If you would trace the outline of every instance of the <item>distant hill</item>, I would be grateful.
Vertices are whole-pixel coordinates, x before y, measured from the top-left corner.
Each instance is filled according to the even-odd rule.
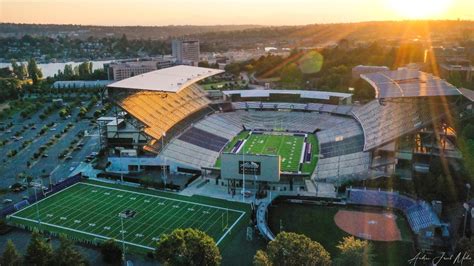
[[[143,39],[162,40],[168,43],[170,38],[181,36],[188,36],[198,38],[202,44],[203,51],[224,51],[230,49],[253,48],[265,46],[291,47],[310,47],[331,45],[344,39],[351,43],[360,42],[382,41],[398,43],[417,39],[426,44],[433,45],[463,41],[474,41],[474,21],[444,20],[446,21],[383,21],[348,23],[318,24],[295,26],[226,25],[204,26],[185,25],[181,26],[93,26],[71,25],[22,24],[0,23],[0,37],[15,37],[19,38],[26,34],[34,36],[69,36],[73,38],[85,39],[91,36],[100,38],[105,37],[119,38],[125,33],[128,39]]]
[[[417,39],[421,42],[429,42],[436,46],[439,43],[455,41],[474,41],[474,21],[385,21],[380,22],[341,23],[335,24],[317,24],[301,26],[263,27],[227,32],[210,32],[195,34],[195,36],[204,41],[210,46],[232,48],[232,46],[243,47],[255,47],[256,44],[261,44],[290,47],[319,46],[323,46],[332,43],[336,43],[343,39],[356,42],[359,41],[373,41],[378,40],[398,42]]]
[[[26,34],[34,36],[48,36],[52,37],[59,36],[68,36],[78,38],[86,38],[90,36],[97,37],[119,37],[126,34],[129,39],[150,39],[154,40],[165,39],[172,37],[211,32],[237,31],[242,30],[262,27],[257,25],[226,25],[204,26],[185,25],[181,26],[176,26],[172,25],[168,26],[95,26],[73,25],[34,24],[24,24],[0,23],[0,37],[21,37]]]

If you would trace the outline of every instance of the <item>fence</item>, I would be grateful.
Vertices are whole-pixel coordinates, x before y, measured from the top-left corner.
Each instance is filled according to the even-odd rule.
[[[42,191],[42,189],[35,189],[35,193],[29,196],[27,200],[30,205],[46,197],[56,193],[81,181],[82,177],[80,173],[76,175],[66,179],[54,185],[46,191]],[[4,218],[9,215],[10,215],[28,205],[20,204],[26,200],[21,201],[10,205],[4,208],[0,212],[0,218]]]

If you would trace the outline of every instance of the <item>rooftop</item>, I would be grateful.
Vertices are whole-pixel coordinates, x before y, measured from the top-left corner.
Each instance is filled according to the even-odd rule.
[[[474,102],[474,90],[464,89],[466,88],[460,88],[459,90],[463,95],[466,98],[472,102]]]
[[[443,96],[461,95],[458,89],[444,80],[427,73],[416,70],[406,69],[400,69],[393,71],[386,71],[361,75],[361,77],[372,85],[376,91],[376,98],[389,98],[412,97]]]
[[[214,75],[225,72],[222,70],[190,66],[180,65],[172,67],[149,72],[116,82],[107,86],[110,88],[118,88],[142,90],[146,90],[168,92],[177,92],[186,87],[201,80]]]

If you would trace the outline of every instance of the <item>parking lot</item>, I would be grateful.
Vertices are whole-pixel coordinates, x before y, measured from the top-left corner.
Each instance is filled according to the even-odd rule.
[[[48,186],[50,181],[54,183],[61,179],[66,177],[82,162],[91,154],[99,151],[99,133],[92,117],[94,112],[103,108],[101,104],[92,103],[87,98],[78,103],[64,102],[64,106],[71,106],[69,115],[60,115],[61,106],[49,107],[58,103],[47,101],[40,109],[30,116],[25,118],[18,111],[9,117],[0,121],[0,127],[4,130],[0,130],[0,152],[2,156],[0,162],[0,203],[7,199],[12,199],[15,203],[30,192],[28,190],[18,193],[13,193],[7,188],[16,183],[23,183],[28,180],[40,181],[44,186]],[[85,115],[80,116],[81,106],[91,106]],[[45,117],[45,110],[55,110]]]

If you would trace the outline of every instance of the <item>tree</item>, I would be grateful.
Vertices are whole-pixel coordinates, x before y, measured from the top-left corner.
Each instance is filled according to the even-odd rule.
[[[272,264],[269,258],[266,253],[267,252],[261,251],[263,250],[258,250],[255,256],[254,257],[254,265],[257,266],[271,266]]]
[[[209,61],[202,61],[198,62],[198,67],[204,67],[209,68],[210,66],[208,62]]]
[[[372,265],[374,256],[373,253],[373,246],[369,242],[365,240],[361,240],[357,239],[352,236],[344,237],[342,241],[336,246],[340,250],[340,254],[335,260],[335,265],[350,265],[355,266],[368,265]]]
[[[29,78],[30,76],[31,80],[32,78],[33,84],[37,84],[38,82],[42,77],[43,76],[41,71],[36,62],[34,58],[31,58],[28,63],[28,68],[27,66]]]
[[[16,99],[20,96],[22,87],[21,88],[21,84],[19,80],[14,78],[0,78],[0,102],[2,102],[8,100]]]
[[[331,260],[330,255],[319,242],[313,241],[305,235],[288,232],[280,232],[274,240],[269,243],[266,251],[259,250],[254,257],[254,265],[299,265],[331,265]]]
[[[474,123],[470,123],[466,125],[465,125],[463,129],[462,130],[462,135],[467,139],[474,139]]]
[[[60,235],[59,239],[60,241],[60,245],[54,254],[54,265],[63,266],[75,266],[88,265],[86,260],[81,253],[76,250],[73,244],[73,242],[63,235]]]
[[[2,257],[0,261],[0,265],[9,266],[17,266],[21,265],[21,256],[16,249],[16,248],[14,244],[11,240],[8,240],[4,251]]]
[[[300,70],[296,64],[297,63],[292,63],[282,68],[280,75],[281,78],[281,82],[285,83],[296,84],[296,85],[301,84],[303,78]]]
[[[219,265],[222,258],[214,240],[202,231],[190,228],[185,229],[176,229],[171,234],[163,235],[158,243],[156,253],[158,260],[164,264],[171,265]]]
[[[23,63],[18,64],[16,60],[12,60],[11,63],[13,72],[17,78],[21,80],[25,79],[28,75],[28,73],[26,67]]]
[[[115,240],[114,239],[110,239],[101,244],[101,251],[102,257],[104,262],[111,264],[119,264],[122,260],[122,251]]]
[[[67,64],[64,66],[64,70],[63,75],[64,75],[64,79],[68,80],[73,78],[74,74],[74,72],[73,68],[71,64]]]
[[[51,264],[53,254],[53,250],[50,244],[45,241],[41,234],[37,232],[33,232],[30,242],[27,248],[27,251],[25,255],[24,260],[26,264],[40,266],[46,266]]]

